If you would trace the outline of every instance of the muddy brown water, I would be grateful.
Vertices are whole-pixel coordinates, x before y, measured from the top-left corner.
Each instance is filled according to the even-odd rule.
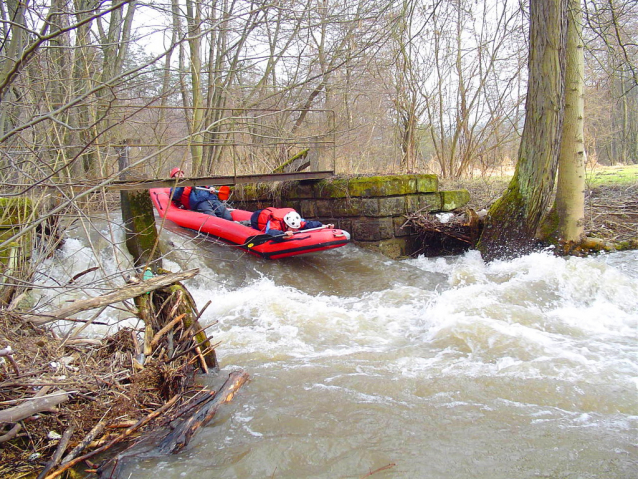
[[[486,265],[475,251],[455,258],[423,258],[395,261],[353,246],[274,262],[254,258],[173,228],[163,234],[164,246],[171,252],[164,266],[172,270],[200,267],[201,274],[186,284],[200,307],[210,301],[202,322],[219,322],[210,329],[221,344],[217,349],[223,375],[240,368],[252,378],[181,454],[140,459],[129,466],[122,477],[147,478],[477,478],[635,478],[638,470],[638,252],[633,251],[588,258],[557,258],[546,252]],[[92,262],[84,239],[68,241],[54,268],[69,268],[68,262]]]

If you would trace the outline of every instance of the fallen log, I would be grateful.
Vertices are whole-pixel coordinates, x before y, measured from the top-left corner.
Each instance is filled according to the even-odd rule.
[[[0,423],[15,423],[40,412],[53,410],[58,405],[68,400],[70,395],[65,391],[60,391],[46,396],[38,397],[34,397],[26,400],[26,402],[17,406],[0,411]]]
[[[169,453],[176,453],[182,450],[190,441],[195,432],[200,428],[206,425],[214,416],[221,405],[232,400],[235,393],[248,379],[248,374],[241,371],[230,373],[229,377],[217,393],[213,392],[209,400],[202,404],[197,412],[180,424],[169,434],[162,441],[159,446],[159,451],[164,454]]]
[[[166,428],[162,431],[155,430],[141,438],[124,451],[106,461],[95,471],[100,479],[119,477],[130,460],[138,461],[144,458],[161,457],[168,453],[178,453],[187,445],[195,433],[212,419],[221,405],[231,401],[235,393],[248,380],[249,375],[242,371],[236,371],[229,374],[228,378],[218,390],[206,390],[202,392],[203,396],[194,398],[181,408],[173,418],[169,418],[172,426],[177,422],[177,426],[171,429]],[[179,419],[186,414],[190,414],[187,419]]]
[[[88,299],[75,301],[69,305],[58,310],[47,313],[32,314],[23,317],[23,322],[30,322],[38,326],[54,321],[63,319],[83,311],[97,308],[136,297],[148,292],[153,291],[184,280],[193,277],[199,273],[199,269],[195,268],[181,273],[172,273],[156,276],[140,283],[127,285],[110,293]]]

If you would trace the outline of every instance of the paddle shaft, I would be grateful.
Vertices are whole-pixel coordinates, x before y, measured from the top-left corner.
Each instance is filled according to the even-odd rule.
[[[319,230],[324,229],[328,227],[327,225],[322,225],[322,226],[314,228],[292,231],[293,235],[310,232],[311,231]],[[272,235],[272,238],[275,238],[285,236],[285,232],[277,235]]]
[[[250,238],[245,244],[253,243],[255,245],[259,245],[275,239],[281,238],[285,236],[285,232],[277,235],[269,235],[265,233],[261,234]],[[320,227],[307,229],[305,230],[298,230],[293,232],[293,235],[318,230],[324,229],[328,227],[327,225],[323,225]]]

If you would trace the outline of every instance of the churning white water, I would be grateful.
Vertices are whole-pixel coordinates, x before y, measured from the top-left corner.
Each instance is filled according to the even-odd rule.
[[[454,258],[423,258],[395,261],[351,245],[335,250],[273,262],[250,257],[228,247],[199,241],[191,234],[175,229],[163,233],[165,249],[171,250],[163,266],[174,271],[198,267],[201,275],[185,283],[201,308],[210,301],[201,321],[212,325],[223,375],[238,368],[250,373],[251,380],[180,455],[141,459],[126,470],[125,478],[358,478],[371,476],[381,478],[637,478],[638,471],[638,251],[616,253],[587,258],[557,258],[548,253],[533,254],[514,260],[485,263],[476,251]],[[67,241],[63,252],[51,262],[49,274],[59,284],[92,265],[103,265],[106,271],[87,274],[78,283],[95,284],[92,274],[111,274],[117,284],[117,264],[125,260],[106,244],[114,237],[105,230],[92,241],[103,242],[95,259],[81,235]],[[92,333],[102,333],[107,326],[98,326]],[[111,317],[127,316],[121,310]]]

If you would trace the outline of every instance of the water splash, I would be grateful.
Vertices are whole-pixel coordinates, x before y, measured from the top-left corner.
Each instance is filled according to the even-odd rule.
[[[153,477],[160,469],[164,478],[202,474],[217,477],[358,477],[387,463],[398,463],[396,477],[441,477],[529,477],[533,476],[628,477],[637,465],[635,431],[638,424],[638,341],[638,281],[636,252],[616,253],[586,258],[561,258],[540,252],[510,261],[484,262],[476,251],[452,258],[418,258],[397,262],[353,246],[272,263],[191,236],[167,231],[162,238],[169,253],[164,265],[172,270],[200,267],[201,275],[185,283],[200,307],[211,301],[201,320],[211,325],[222,367],[247,369],[253,380],[192,446],[189,465],[177,458],[136,467],[135,477]],[[93,263],[80,242],[70,242],[67,250],[53,260],[66,275]]]

